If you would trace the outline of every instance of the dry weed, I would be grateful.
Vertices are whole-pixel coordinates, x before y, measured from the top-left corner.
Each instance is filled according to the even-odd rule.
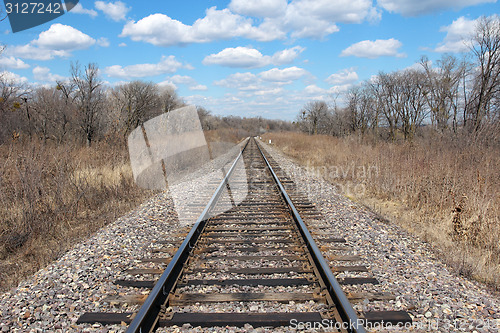
[[[485,143],[465,137],[428,137],[417,138],[411,143],[393,143],[362,140],[358,137],[336,138],[328,136],[310,136],[300,133],[270,133],[265,135],[266,140],[271,139],[274,144],[286,154],[313,171],[320,170],[319,174],[332,183],[341,184],[340,188],[350,197],[360,201],[386,216],[390,216],[393,221],[442,249],[447,261],[455,266],[457,271],[500,288],[500,146],[489,141]],[[362,170],[375,170],[368,174]]]

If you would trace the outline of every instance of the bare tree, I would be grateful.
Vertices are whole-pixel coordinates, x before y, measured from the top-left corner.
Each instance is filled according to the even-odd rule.
[[[472,91],[472,95],[467,106],[467,114],[471,122],[470,127],[473,131],[479,131],[484,119],[491,119],[492,117],[490,110],[494,103],[494,99],[498,97],[500,86],[500,18],[497,16],[490,17],[483,17],[479,19],[476,28],[476,33],[471,43],[470,49],[477,62],[477,72]]]
[[[353,132],[360,131],[363,136],[376,120],[376,110],[374,106],[376,99],[373,94],[371,87],[366,81],[365,83],[352,87],[347,94],[347,106],[346,110],[348,114],[349,123],[350,130]]]
[[[99,72],[98,65],[94,63],[90,63],[81,70],[80,65],[77,63],[71,65],[71,82],[76,86],[75,101],[77,108],[77,121],[80,128],[83,132],[86,145],[90,147],[96,135],[99,127],[100,115],[104,100],[102,82],[99,76]]]
[[[25,115],[29,120],[30,116],[29,109],[26,110],[23,106],[23,98],[25,98],[28,90],[25,86],[17,82],[5,72],[1,72],[0,77],[0,141],[6,137],[19,135],[20,131],[26,128],[26,123],[24,117]]]
[[[120,111],[121,116],[123,120],[123,129],[124,135],[128,135],[132,130],[160,113],[160,101],[157,87],[153,82],[135,81],[118,86],[113,92],[113,96]]]
[[[400,106],[397,111],[400,113],[401,125],[401,129],[405,139],[412,139],[415,134],[417,127],[420,126],[427,114],[425,106],[425,97],[428,93],[425,84],[424,74],[420,71],[412,69],[403,71],[399,76],[399,87],[402,93],[401,95]]]
[[[32,115],[32,123],[34,131],[39,137],[45,141],[49,139],[56,141],[58,143],[62,143],[65,138],[70,131],[73,118],[74,105],[68,101],[67,96],[60,90],[59,85],[53,88],[40,87],[34,90],[30,95],[30,103],[29,107],[33,110]]]
[[[400,112],[402,101],[402,92],[399,86],[399,73],[393,73],[387,74],[385,73],[379,73],[375,82],[372,83],[372,88],[374,93],[382,116],[389,128],[389,136],[393,141],[395,138],[397,126],[399,125],[401,112]]]
[[[184,103],[179,97],[174,89],[170,86],[166,86],[166,87],[161,88],[160,94],[160,98],[161,108],[163,112],[168,112],[180,107],[181,107],[185,104]]]
[[[456,132],[458,124],[457,118],[458,112],[458,102],[459,98],[461,81],[465,73],[465,62],[460,62],[456,57],[449,55],[444,55],[441,59],[437,61],[437,67],[433,69],[432,64],[426,56],[422,57],[420,62],[425,72],[425,79],[426,93],[424,97],[429,107],[431,116],[431,120],[433,124],[435,123],[437,128],[442,131],[448,127],[449,120],[452,119],[452,128]]]
[[[329,114],[329,109],[327,104],[323,101],[311,101],[306,104],[302,109],[299,114],[298,120],[302,125],[304,130],[311,134],[325,133],[321,130],[326,128],[325,124],[326,125]]]

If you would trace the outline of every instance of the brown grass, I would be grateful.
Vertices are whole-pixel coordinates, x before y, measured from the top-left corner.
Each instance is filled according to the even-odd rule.
[[[152,195],[152,191],[142,190],[134,184],[126,144],[98,142],[89,148],[65,144],[58,146],[54,144],[35,141],[22,142],[18,140],[8,144],[0,145],[0,291],[14,286],[25,277],[42,268],[65,252],[77,241],[86,237],[108,223],[113,221]],[[231,129],[205,132],[207,142],[238,142],[247,133]]]
[[[474,142],[464,138],[429,137],[416,139],[411,143],[366,142],[357,137],[337,138],[326,136],[310,136],[300,133],[265,134],[266,141],[270,139],[283,152],[330,182],[337,184],[347,196],[366,205],[413,233],[434,244],[446,260],[460,273],[499,288],[500,281],[500,146],[489,143]]]
[[[112,145],[104,143],[99,143],[90,148],[81,148],[68,145],[57,146],[33,142],[18,142],[0,146],[0,289],[5,289],[15,285],[26,276],[43,267],[66,251],[76,241],[87,236],[132,208],[152,194],[135,186],[125,146]]]

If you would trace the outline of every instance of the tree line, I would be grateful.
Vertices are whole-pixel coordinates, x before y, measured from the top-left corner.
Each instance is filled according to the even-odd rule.
[[[58,143],[73,141],[90,146],[95,141],[106,139],[125,139],[131,131],[147,120],[185,105],[182,99],[171,86],[160,86],[155,83],[137,80],[112,87],[106,86],[99,74],[98,64],[93,63],[83,66],[75,62],[70,69],[70,79],[58,81],[50,86],[31,87],[17,82],[4,72],[0,77],[0,143],[21,138],[37,138],[45,142],[50,141]],[[259,118],[243,118],[235,116],[224,117],[215,115],[203,107],[198,107],[198,112],[204,130],[216,130],[222,128],[232,128],[241,130],[250,135],[256,135],[267,131],[292,129],[292,123],[284,121]]]
[[[326,134],[342,136],[352,133],[364,135],[369,132],[385,136],[393,140],[399,135],[410,141],[421,127],[428,125],[441,132],[448,131],[456,132],[463,129],[468,133],[479,133],[483,128],[499,127],[500,115],[500,20],[496,15],[488,18],[482,17],[478,21],[474,35],[468,45],[471,52],[461,59],[452,55],[444,55],[434,64],[424,55],[416,66],[391,73],[380,72],[369,80],[351,88],[344,94],[345,106],[329,105],[324,101],[311,101],[302,108],[297,118],[297,123],[302,131],[312,134]]]

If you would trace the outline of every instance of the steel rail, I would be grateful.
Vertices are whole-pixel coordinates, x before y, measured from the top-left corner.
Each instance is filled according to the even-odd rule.
[[[292,212],[292,216],[296,223],[300,232],[313,259],[321,276],[327,287],[327,291],[334,302],[336,307],[343,322],[347,324],[347,331],[355,333],[366,333],[362,322],[357,315],[332,272],[331,269],[321,253],[321,252],[313,239],[300,215],[279,179],[258,144],[256,145],[280,190],[282,196]]]
[[[191,251],[205,227],[208,215],[212,208],[214,207],[223,191],[227,186],[229,178],[233,172],[237,163],[248,145],[250,139],[248,139],[245,145],[238,155],[230,168],[216,190],[205,208],[198,218],[183,242],[145,301],[135,316],[127,329],[126,333],[142,333],[151,332],[155,329],[159,319],[159,315],[162,309],[168,301],[168,297],[175,286],[185,264]]]

